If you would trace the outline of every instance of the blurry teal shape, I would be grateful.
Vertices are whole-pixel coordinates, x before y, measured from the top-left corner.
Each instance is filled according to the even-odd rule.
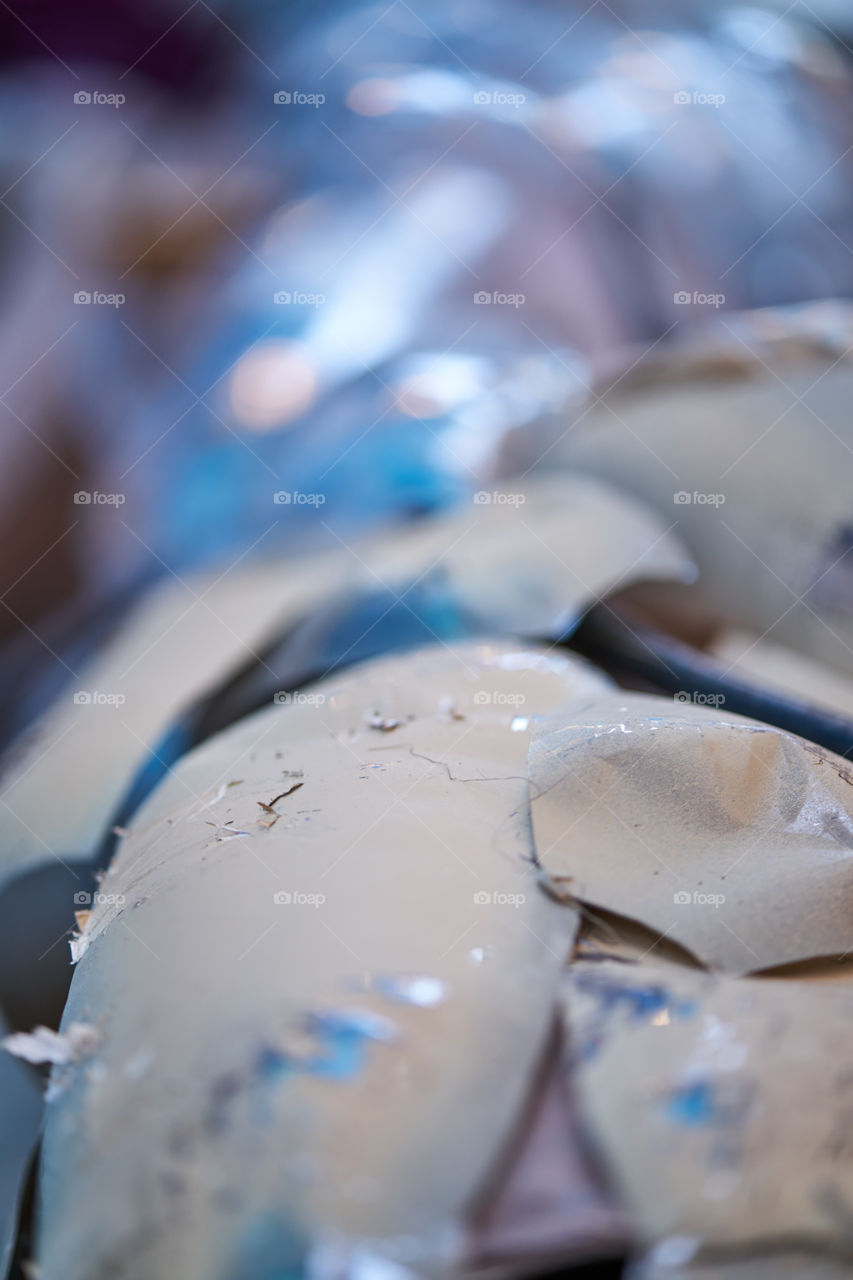
[[[238,1244],[235,1257],[222,1276],[222,1280],[303,1280],[306,1275],[306,1248],[304,1237],[293,1229],[277,1214],[269,1213],[260,1217],[246,1230]]]
[[[44,1109],[43,1095],[35,1073],[0,1048],[0,1131],[2,1135],[2,1150],[0,1154],[0,1280],[8,1274],[14,1252],[20,1208],[30,1164],[41,1133]],[[0,1018],[0,1035],[6,1031],[4,1019]]]
[[[691,1127],[708,1125],[714,1121],[717,1112],[712,1085],[705,1081],[700,1081],[686,1085],[670,1096],[667,1103],[667,1114],[671,1120]]]

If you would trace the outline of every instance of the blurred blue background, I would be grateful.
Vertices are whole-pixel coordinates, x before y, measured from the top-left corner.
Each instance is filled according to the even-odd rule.
[[[286,557],[429,512],[537,462],[583,401],[594,375],[624,349],[645,351],[733,311],[853,293],[851,178],[853,67],[847,6],[823,4],[453,2],[402,0],[367,5],[84,0],[74,8],[36,0],[0,9],[0,97],[6,126],[0,139],[1,638],[9,690],[2,708],[7,730],[25,722],[148,581],[205,565],[230,566],[263,556],[286,571]]]

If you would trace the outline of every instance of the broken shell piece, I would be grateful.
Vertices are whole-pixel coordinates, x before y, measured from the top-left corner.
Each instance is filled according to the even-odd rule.
[[[65,1021],[93,1015],[103,1028],[102,1081],[75,1080],[51,1111],[44,1149],[40,1261],[44,1280],[90,1280],[109,1269],[117,1279],[245,1280],[263,1237],[271,1275],[296,1264],[331,1235],[397,1261],[405,1239],[409,1265],[440,1265],[462,1230],[462,1211],[482,1184],[519,1112],[547,1040],[561,967],[570,951],[577,913],[550,901],[536,886],[526,814],[528,736],[509,727],[519,704],[531,717],[604,691],[610,682],[578,660],[516,645],[482,642],[373,661],[309,688],[303,699],[250,717],[187,756],[140,810],[105,879],[86,929],[87,948],[75,970]],[[284,769],[303,770],[304,790],[269,831],[253,831],[258,801],[276,795]],[[220,843],[212,839],[204,799],[221,779],[239,779],[216,809],[249,837]],[[421,976],[402,1001],[354,984],[363,974]],[[406,723],[381,742],[366,721],[378,705]],[[143,1078],[127,1081],[122,1066],[144,1047],[154,1054]],[[446,717],[446,696],[465,714],[461,722]],[[489,962],[471,964],[471,948],[481,948]],[[145,1249],[126,1247],[144,1236]]]
[[[585,476],[561,474],[508,483],[503,489],[476,494],[469,505],[427,520],[363,553],[375,580],[408,584],[432,573],[444,577],[456,602],[487,631],[536,638],[564,635],[574,626],[591,603],[612,590],[650,581],[688,583],[695,580],[696,569],[688,553],[660,517],[642,504],[602,482]]]
[[[268,633],[347,585],[352,560],[344,551],[301,559],[285,567],[260,563],[234,571],[200,574],[181,583],[169,579],[146,592],[107,646],[82,672],[78,691],[66,690],[4,763],[4,804],[0,809],[0,885],[20,871],[60,857],[88,857],[93,852],[146,752],[156,747],[176,715],[263,644]]]
[[[726,666],[726,674],[734,672],[745,677],[756,686],[779,691],[789,697],[795,697],[836,714],[853,718],[853,680],[850,676],[785,646],[774,643],[749,632],[727,629],[715,637],[709,647],[710,653]]]
[[[749,629],[849,672],[853,671],[853,531],[849,498],[853,485],[853,432],[849,408],[853,391],[853,363],[850,359],[853,305],[838,301],[819,313],[814,306],[728,315],[698,340],[657,349],[649,359],[631,353],[622,372],[587,409],[551,452],[550,459],[601,479],[649,505],[681,537],[700,568],[698,584],[674,591],[680,606],[719,626],[720,621]],[[722,355],[735,359],[726,376],[716,367]]]
[[[642,1240],[655,1247],[660,1265],[648,1275],[662,1278],[665,1252],[672,1268],[699,1261],[707,1246],[713,1259],[766,1249],[812,1248],[852,1256],[847,1211],[853,1192],[853,1152],[847,1135],[853,1098],[853,984],[736,978],[681,967],[603,962],[575,962],[566,973],[564,1007],[571,1049],[572,1078],[590,1135],[623,1197]],[[675,1241],[692,1242],[692,1249],[675,1257]]]
[[[708,707],[642,695],[613,694],[582,707],[569,720],[558,714],[534,727],[530,759],[532,825],[538,861],[549,878],[572,876],[571,892],[578,900],[634,919],[689,950],[706,965],[738,973],[850,950],[853,945],[853,776],[846,762],[780,730]]]

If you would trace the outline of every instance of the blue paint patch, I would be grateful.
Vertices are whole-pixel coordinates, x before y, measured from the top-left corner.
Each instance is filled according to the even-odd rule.
[[[329,1039],[325,1053],[314,1057],[303,1064],[303,1070],[318,1077],[339,1081],[347,1081],[361,1073],[366,1064],[367,1057],[364,1039],[354,1032],[339,1032]]]
[[[667,1099],[666,1110],[668,1116],[673,1122],[694,1127],[707,1125],[713,1122],[718,1114],[712,1086],[707,1082],[698,1082],[684,1087],[674,1093]]]
[[[663,985],[633,986],[602,978],[601,974],[581,973],[574,978],[577,990],[595,997],[599,1004],[594,1021],[581,1048],[576,1050],[577,1062],[587,1062],[597,1057],[607,1037],[608,1017],[620,1011],[626,1011],[632,1021],[642,1025],[652,1024],[659,1013],[666,1012],[670,1019],[687,1019],[695,1016],[699,1007],[696,1001],[690,999],[676,1000]]]
[[[634,986],[602,979],[601,975],[580,975],[575,979],[578,990],[597,997],[604,1015],[624,1008],[637,1021],[644,1022],[652,1020],[656,1014],[666,1011],[673,1017],[683,1019],[695,1016],[698,1006],[694,1000],[675,1000],[667,989],[661,985]]]
[[[579,990],[596,996],[605,1012],[610,1012],[620,1008],[626,1009],[637,1021],[649,1021],[656,1014],[670,1007],[670,995],[663,986],[657,985],[638,987],[603,981],[599,976],[592,977],[583,975],[576,980]]]
[[[305,1018],[305,1027],[318,1042],[318,1051],[312,1054],[296,1056],[270,1045],[263,1045],[255,1056],[253,1076],[255,1080],[275,1084],[292,1075],[306,1074],[337,1081],[347,1081],[359,1074],[366,1066],[368,1045],[372,1042],[386,1043],[397,1038],[397,1027],[390,1019],[366,1009],[316,1011]]]
[[[258,1219],[246,1230],[238,1243],[232,1260],[223,1275],[223,1280],[304,1280],[307,1273],[307,1250],[302,1232],[296,1232],[274,1214],[267,1214]]]
[[[349,1080],[364,1069],[367,1059],[367,1045],[371,1042],[387,1042],[396,1038],[396,1027],[390,1020],[368,1010],[346,1010],[310,1014],[306,1024],[321,1044],[321,1052],[301,1065],[302,1069],[321,1077],[337,1080]]]
[[[271,1046],[263,1046],[258,1052],[255,1062],[255,1074],[259,1079],[278,1082],[286,1076],[293,1073],[294,1065],[290,1057],[285,1053]]]

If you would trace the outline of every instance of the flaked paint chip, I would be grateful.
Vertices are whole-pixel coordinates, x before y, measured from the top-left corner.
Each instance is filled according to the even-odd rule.
[[[213,827],[217,833],[216,837],[217,843],[229,838],[244,838],[249,836],[249,832],[233,828],[233,820],[229,820],[229,822],[222,824],[206,821],[206,825]]]
[[[278,816],[274,807],[278,802],[292,794],[303,786],[304,782],[296,782],[283,792],[278,794],[268,802],[256,801],[257,805],[268,814]]]
[[[383,717],[379,712],[375,712],[368,720],[368,724],[370,728],[385,733],[392,732],[400,726],[401,721],[397,719],[388,717]]]
[[[10,1054],[34,1065],[52,1064],[65,1065],[78,1061],[94,1052],[101,1042],[100,1032],[90,1024],[72,1021],[65,1032],[57,1032],[45,1026],[38,1026],[31,1032],[18,1032],[6,1036],[0,1044]]]

